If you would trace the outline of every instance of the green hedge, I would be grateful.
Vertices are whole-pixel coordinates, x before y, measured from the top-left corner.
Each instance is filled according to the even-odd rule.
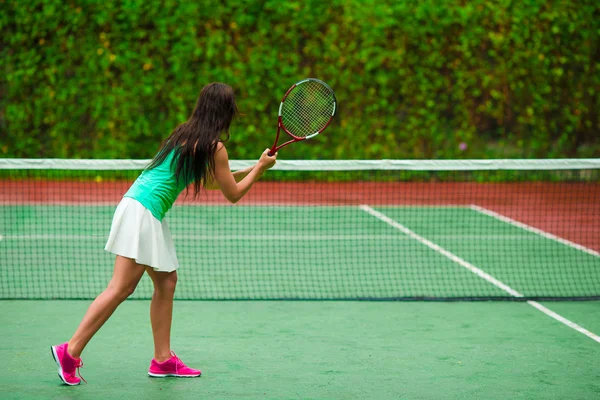
[[[539,0],[420,0],[410,1],[338,0],[330,1],[228,0],[217,6],[215,1],[137,0],[106,1],[60,0],[0,0],[0,157],[151,158],[162,138],[188,117],[201,87],[211,81],[225,81],[235,88],[239,106],[245,115],[235,123],[228,148],[232,158],[255,158],[274,138],[278,102],[290,84],[309,75],[327,81],[336,91],[341,109],[332,128],[310,142],[287,147],[280,155],[289,158],[454,158],[599,156],[600,6],[597,0],[561,1]]]

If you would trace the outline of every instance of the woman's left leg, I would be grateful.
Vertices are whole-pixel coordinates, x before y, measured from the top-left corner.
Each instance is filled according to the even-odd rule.
[[[146,267],[146,271],[153,281],[154,287],[154,291],[151,302],[150,311],[150,315],[154,341],[154,347],[155,353],[154,357],[157,362],[161,363],[168,360],[172,357],[170,345],[170,335],[172,319],[173,305],[173,300],[177,282],[177,272],[158,272],[150,267]]]
[[[148,374],[154,377],[197,377],[201,376],[201,371],[187,366],[171,351],[170,342],[170,337],[174,296],[177,280],[177,275],[176,271],[170,272],[157,272],[153,269],[147,266],[146,271],[153,281],[154,285],[154,292],[152,298],[150,310],[151,322],[154,340],[155,356],[151,362]]]

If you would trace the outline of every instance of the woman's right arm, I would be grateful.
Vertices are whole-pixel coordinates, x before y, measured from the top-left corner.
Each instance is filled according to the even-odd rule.
[[[275,165],[276,159],[276,154],[272,157],[268,156],[269,148],[264,151],[255,167],[242,179],[238,183],[230,169],[228,155],[225,146],[219,142],[215,155],[215,170],[214,179],[218,185],[223,194],[230,202],[235,203],[241,199],[249,190],[252,186],[262,175],[265,171]]]

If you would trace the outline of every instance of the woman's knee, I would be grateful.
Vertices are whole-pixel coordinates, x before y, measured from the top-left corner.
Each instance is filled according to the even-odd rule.
[[[112,296],[120,301],[123,301],[133,294],[137,285],[129,284],[131,285],[121,285],[109,284],[107,289],[111,294]]]
[[[172,295],[175,291],[178,279],[176,272],[172,272],[167,274],[167,276],[162,277],[154,282],[154,287],[156,291],[162,294],[167,294]]]
[[[108,285],[107,290],[113,298],[123,301],[133,294],[137,285],[145,270],[144,266],[137,264],[135,260],[121,256],[117,256],[116,258],[114,271],[112,279]]]

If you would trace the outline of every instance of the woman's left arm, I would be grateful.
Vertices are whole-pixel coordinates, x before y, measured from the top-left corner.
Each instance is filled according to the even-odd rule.
[[[254,166],[252,166],[245,169],[233,172],[232,174],[236,182],[237,183],[238,183],[248,175],[254,168]],[[211,182],[206,185],[205,189],[210,190],[216,190],[220,189],[220,188],[217,181],[213,178]]]

